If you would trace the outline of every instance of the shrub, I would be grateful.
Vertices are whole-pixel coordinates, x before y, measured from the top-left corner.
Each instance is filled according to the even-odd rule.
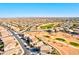
[[[2,44],[1,43],[0,48],[3,48],[5,46]]]

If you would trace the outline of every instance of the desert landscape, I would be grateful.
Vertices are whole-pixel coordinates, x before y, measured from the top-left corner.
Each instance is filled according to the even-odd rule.
[[[0,54],[3,55],[79,55],[79,18],[77,17],[23,17],[21,18],[17,17],[15,18],[0,18]]]

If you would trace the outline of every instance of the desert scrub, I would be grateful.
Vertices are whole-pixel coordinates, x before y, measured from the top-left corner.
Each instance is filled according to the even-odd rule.
[[[47,35],[43,35],[45,36],[44,37],[49,38],[51,37]]]

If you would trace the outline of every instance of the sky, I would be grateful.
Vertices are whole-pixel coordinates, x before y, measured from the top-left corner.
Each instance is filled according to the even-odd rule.
[[[39,17],[37,16],[42,17],[76,17],[77,16],[78,18],[79,14],[79,3],[0,3],[0,17]]]

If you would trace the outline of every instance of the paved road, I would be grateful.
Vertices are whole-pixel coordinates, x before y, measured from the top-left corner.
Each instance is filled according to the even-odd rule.
[[[25,48],[27,47],[24,47],[24,41],[23,43],[22,39],[21,39],[16,35],[18,34],[14,34],[16,33],[12,30],[9,30],[14,36],[16,38],[23,49],[24,51],[24,56],[25,54],[28,55],[31,53]]]

